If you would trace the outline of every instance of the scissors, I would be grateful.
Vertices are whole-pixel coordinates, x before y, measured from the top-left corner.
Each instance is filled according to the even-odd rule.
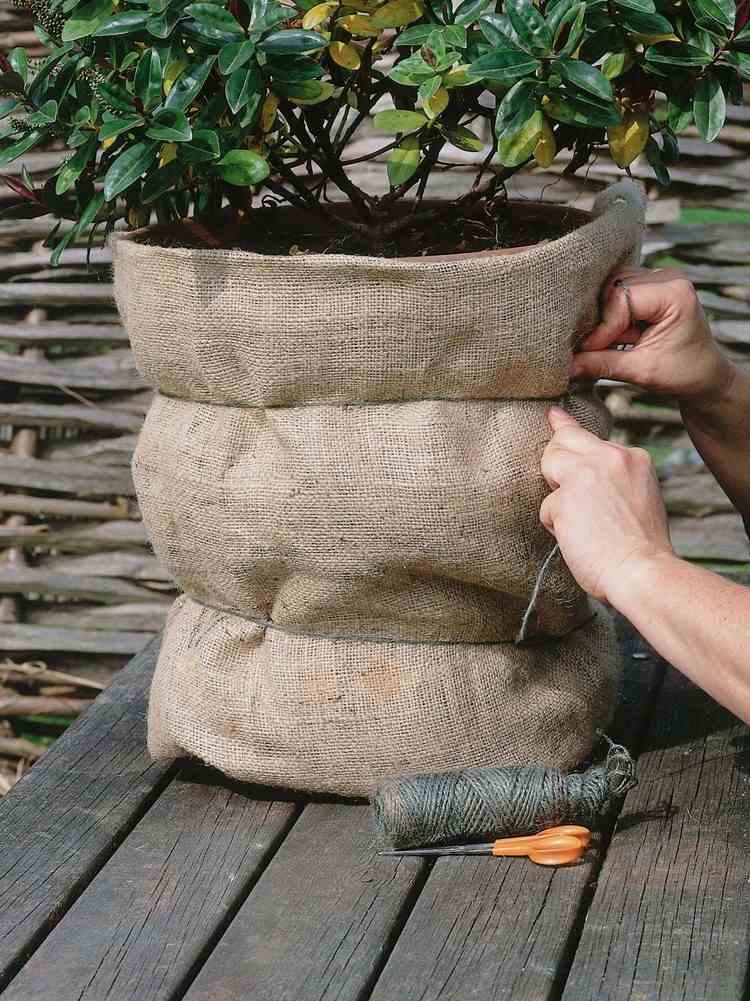
[[[490,855],[498,857],[517,856],[526,857],[540,865],[555,866],[567,864],[577,860],[583,855],[591,839],[591,831],[584,827],[573,825],[552,827],[535,835],[500,839],[490,843],[400,850],[387,850],[377,853],[384,856],[418,856],[422,857],[454,855]]]

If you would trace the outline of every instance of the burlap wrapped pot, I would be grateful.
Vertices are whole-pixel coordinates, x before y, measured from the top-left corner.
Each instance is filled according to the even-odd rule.
[[[513,643],[551,540],[537,518],[546,491],[538,461],[550,434],[545,415],[551,400],[562,402],[591,429],[606,434],[604,411],[591,395],[568,392],[572,347],[597,321],[599,288],[613,267],[637,260],[643,223],[643,197],[629,182],[610,188],[568,236],[516,252],[417,261],[327,254],[285,256],[156,246],[137,233],[117,238],[114,245],[116,297],[143,375],[158,390],[141,433],[133,465],[139,500],[154,550],[184,591],[171,608],[151,692],[148,745],[154,758],[193,755],[239,779],[296,788],[366,796],[383,776],[485,764],[542,762],[568,769],[582,759],[611,713],[617,672],[613,631],[601,609],[594,611],[560,559],[553,560],[532,622],[534,643],[519,647]]]

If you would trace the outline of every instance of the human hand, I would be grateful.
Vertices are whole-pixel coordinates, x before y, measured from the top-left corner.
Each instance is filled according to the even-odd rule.
[[[639,562],[672,555],[667,518],[653,464],[646,451],[603,441],[582,428],[577,421],[560,408],[552,406],[547,417],[554,433],[542,457],[541,470],[552,491],[541,504],[540,520],[557,541],[565,561],[579,584],[594,597],[617,604],[615,595],[627,580],[628,575]]]
[[[652,270],[632,267],[622,269],[611,276],[603,292],[602,321],[582,343],[573,361],[572,378],[608,378],[631,382],[650,390],[675,396],[679,401],[701,403],[720,398],[734,378],[734,366],[720,351],[714,339],[693,286],[679,270],[669,268]],[[634,345],[625,351],[614,349],[617,344]]]

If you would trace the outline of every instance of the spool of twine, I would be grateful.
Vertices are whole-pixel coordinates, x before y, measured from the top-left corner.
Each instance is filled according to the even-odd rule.
[[[397,849],[472,840],[491,840],[498,837],[530,834],[551,826],[577,822],[590,827],[606,809],[610,801],[623,795],[636,784],[634,763],[626,747],[608,741],[609,749],[605,761],[581,773],[565,773],[539,765],[470,768],[457,772],[398,777],[384,780],[373,799],[376,829],[381,842]]]

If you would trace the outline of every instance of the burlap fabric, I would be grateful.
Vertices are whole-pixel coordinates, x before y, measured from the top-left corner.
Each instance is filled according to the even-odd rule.
[[[384,775],[537,760],[565,768],[579,763],[611,711],[617,675],[613,630],[600,609],[595,613],[561,561],[555,561],[542,590],[533,632],[539,643],[518,648],[513,642],[551,540],[537,519],[546,488],[538,468],[549,435],[545,410],[557,398],[600,435],[606,432],[602,407],[590,396],[568,393],[572,345],[597,322],[599,289],[611,268],[637,259],[643,222],[642,195],[628,182],[601,195],[591,219],[566,237],[516,253],[429,262],[316,254],[287,257],[152,246],[133,234],[115,240],[115,291],[142,373],[158,390],[141,434],[133,465],[140,504],[155,551],[184,591],[171,610],[151,691],[148,747],[155,758],[192,754],[240,780],[365,796]]]

